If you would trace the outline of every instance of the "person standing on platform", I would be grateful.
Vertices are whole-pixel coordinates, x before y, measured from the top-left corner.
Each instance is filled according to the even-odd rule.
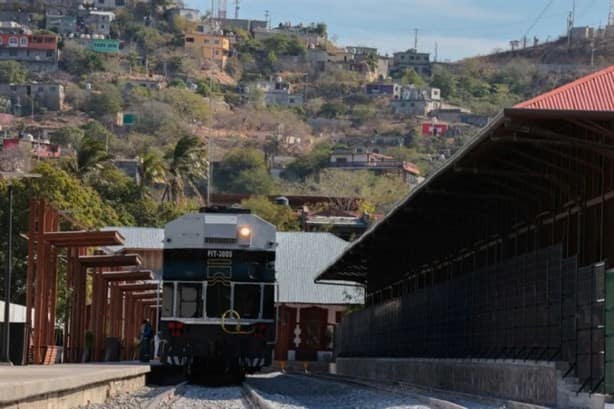
[[[139,360],[142,362],[149,362],[151,358],[151,349],[150,345],[153,334],[153,330],[151,325],[148,320],[143,320],[141,325],[140,342],[140,349]]]

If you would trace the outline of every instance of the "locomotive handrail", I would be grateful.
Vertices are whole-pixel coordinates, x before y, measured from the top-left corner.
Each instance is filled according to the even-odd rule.
[[[221,319],[221,327],[224,332],[231,335],[250,335],[255,332],[255,328],[252,328],[251,331],[241,331],[241,326],[240,322],[241,318],[239,313],[233,309],[229,309],[222,314]],[[227,330],[225,320],[231,315],[233,319],[237,321],[236,327],[235,331]]]

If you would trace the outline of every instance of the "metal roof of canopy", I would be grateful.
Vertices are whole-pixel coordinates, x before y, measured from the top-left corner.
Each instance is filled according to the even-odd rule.
[[[318,276],[316,281],[335,280],[366,282],[377,281],[383,283],[390,277],[408,277],[416,271],[424,271],[437,263],[444,263],[477,246],[488,246],[488,242],[509,233],[518,224],[547,214],[553,208],[547,203],[557,203],[558,209],[566,206],[563,198],[570,203],[577,201],[576,191],[591,171],[599,171],[590,155],[614,159],[614,133],[608,127],[614,119],[613,111],[569,111],[552,104],[552,109],[541,110],[522,107],[504,110],[468,144],[457,152],[427,180],[417,187],[383,219],[374,225]],[[614,74],[606,85],[614,93]]]

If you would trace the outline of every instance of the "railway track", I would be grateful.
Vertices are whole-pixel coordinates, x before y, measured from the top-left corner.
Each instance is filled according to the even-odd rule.
[[[141,404],[128,407],[142,409],[328,409],[482,409],[501,409],[501,405],[466,398],[454,399],[437,394],[432,394],[427,391],[409,391],[384,385],[333,376],[307,375],[289,375],[277,373],[250,376],[241,386],[209,387],[184,383],[171,387],[150,389],[147,400],[141,400]],[[96,409],[107,409],[126,408],[126,399],[101,406],[92,406]]]

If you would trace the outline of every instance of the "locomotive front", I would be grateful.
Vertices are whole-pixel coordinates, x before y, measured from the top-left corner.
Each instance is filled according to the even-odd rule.
[[[187,214],[165,225],[162,306],[160,325],[162,344],[161,360],[167,364],[184,366],[191,376],[207,373],[226,373],[240,378],[246,373],[252,373],[271,363],[273,346],[275,341],[275,263],[276,231],[274,226],[243,209],[221,208],[206,208],[197,214]]]

